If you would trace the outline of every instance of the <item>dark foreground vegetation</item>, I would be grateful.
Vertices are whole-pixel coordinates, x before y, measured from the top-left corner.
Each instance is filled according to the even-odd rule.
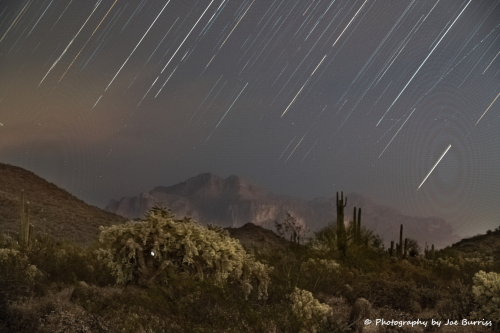
[[[261,250],[257,247],[244,249],[223,230],[213,226],[205,228],[188,219],[176,220],[164,209],[159,208],[149,213],[142,222],[106,228],[101,231],[101,241],[84,248],[70,242],[58,242],[45,235],[20,236],[16,239],[0,235],[0,332],[288,332],[498,332],[500,285],[498,260],[475,253],[466,254],[453,248],[422,254],[417,245],[406,253],[387,251],[378,237],[356,223],[340,231],[335,224],[328,226],[306,242],[301,242],[292,234],[282,236],[292,240],[285,248]],[[376,325],[376,319],[395,320],[394,325]],[[415,325],[399,322],[412,320],[428,323]],[[448,321],[458,321],[456,326],[445,325]],[[432,325],[432,321],[441,322],[441,326]],[[373,322],[365,326],[365,319]]]

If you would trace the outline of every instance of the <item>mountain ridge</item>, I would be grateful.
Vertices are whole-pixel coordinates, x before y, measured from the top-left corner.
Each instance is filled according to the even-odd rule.
[[[30,218],[34,226],[35,233],[45,232],[56,238],[72,240],[78,243],[86,244],[96,240],[99,234],[99,226],[109,226],[113,224],[126,222],[126,218],[87,204],[63,189],[47,181],[28,170],[12,165],[0,163],[0,219],[2,223],[2,233],[17,234],[20,229],[20,202],[21,190],[24,190],[26,200],[30,202]]]
[[[176,216],[189,216],[204,224],[212,223],[231,228],[238,228],[249,222],[273,230],[274,220],[283,221],[288,211],[302,224],[307,224],[314,232],[336,220],[336,211],[335,198],[318,197],[308,200],[270,193],[259,186],[234,175],[224,178],[212,173],[203,173],[171,186],[158,186],[147,192],[143,192],[134,197],[124,197],[119,200],[111,200],[105,210],[130,218],[142,217],[146,211],[156,204],[166,205]],[[399,226],[403,223],[404,237],[414,238],[422,244],[435,244],[437,249],[461,240],[459,236],[454,234],[452,225],[440,217],[424,217],[406,216],[395,208],[377,204],[371,198],[355,193],[347,193],[347,205],[345,209],[345,223],[352,219],[353,207],[362,207],[362,225],[372,230],[383,238],[387,247],[393,239],[396,243],[399,239]]]
[[[190,216],[203,224],[211,223],[236,219],[235,225],[225,225],[238,234],[245,233],[237,230],[246,225],[242,230],[253,230],[248,223],[272,229],[274,220],[265,222],[270,216],[280,221],[289,210],[300,221],[307,222],[311,229],[316,230],[332,222],[336,216],[335,198],[319,197],[308,200],[273,194],[235,175],[231,175],[225,179],[211,173],[206,173],[190,178],[183,182],[169,186],[158,186],[148,192],[143,192],[139,196],[109,201],[116,208],[127,203],[136,202],[136,210],[148,210],[153,203],[161,203],[161,199],[168,198],[166,204],[177,216],[181,215]],[[27,200],[31,202],[31,216],[35,226],[35,232],[45,231],[55,238],[72,240],[78,243],[86,243],[97,240],[99,233],[99,227],[126,222],[129,218],[90,205],[52,183],[48,182],[34,173],[19,167],[0,163],[0,214],[2,233],[15,234],[19,232],[19,212],[20,190],[24,189]],[[352,210],[354,206],[362,208],[362,226],[372,230],[383,238],[386,245],[392,240],[399,241],[399,224],[404,224],[404,237],[416,238],[421,245],[434,243],[436,248],[449,247],[482,249],[496,243],[490,235],[464,238],[454,235],[452,225],[439,217],[407,217],[395,208],[376,204],[371,198],[354,193],[347,193],[347,205],[345,209],[345,224],[352,218]],[[203,202],[207,193],[212,195],[211,200]],[[188,196],[194,194],[197,200],[191,202]],[[198,212],[200,208],[210,208],[208,212]],[[309,223],[311,217],[315,219],[316,225]],[[486,241],[489,245],[474,244]],[[497,235],[500,231],[496,230],[492,235]]]

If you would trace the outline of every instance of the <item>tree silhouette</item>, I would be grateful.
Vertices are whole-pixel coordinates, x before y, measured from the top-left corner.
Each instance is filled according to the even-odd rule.
[[[275,225],[278,235],[286,239],[290,239],[290,242],[299,244],[301,239],[304,239],[305,235],[310,231],[305,224],[299,223],[295,217],[293,217],[287,210],[287,216],[283,222],[275,221]]]

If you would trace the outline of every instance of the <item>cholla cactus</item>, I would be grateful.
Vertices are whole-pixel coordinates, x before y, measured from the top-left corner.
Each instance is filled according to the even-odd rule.
[[[500,321],[500,275],[494,272],[487,273],[483,271],[479,271],[473,278],[473,284],[472,291],[479,306],[478,310],[472,313],[472,316],[478,319],[490,319],[496,321]]]
[[[256,261],[254,257],[246,253],[239,241],[230,237],[220,230],[208,230],[193,220],[188,218],[181,220],[174,220],[174,215],[164,208],[156,206],[147,213],[145,219],[139,223],[131,221],[121,225],[116,225],[106,228],[102,226],[100,240],[106,247],[97,251],[99,258],[107,261],[119,284],[134,282],[144,285],[150,285],[169,265],[190,275],[197,275],[201,280],[206,275],[214,278],[216,283],[221,283],[231,276],[242,283],[246,298],[252,289],[250,281],[257,280],[259,297],[267,297],[267,287],[270,281],[269,273],[273,268]]]
[[[328,319],[333,313],[333,309],[326,304],[321,303],[313,297],[312,293],[308,291],[295,288],[294,292],[289,296],[292,303],[292,310],[295,316],[297,316],[301,323],[302,324],[301,333],[316,333],[322,324],[326,323]]]

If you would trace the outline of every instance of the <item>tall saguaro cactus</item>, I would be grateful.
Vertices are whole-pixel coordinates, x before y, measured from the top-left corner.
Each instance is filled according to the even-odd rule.
[[[357,237],[359,243],[361,240],[361,208],[358,208],[358,218],[356,232],[357,230]],[[355,222],[356,224],[356,221]]]
[[[341,193],[341,197],[339,201],[338,191],[336,197],[337,219],[337,247],[339,251],[341,251],[344,256],[346,255],[346,249],[347,245],[346,236],[346,232],[344,222],[344,209],[347,203],[347,196],[344,203],[343,191]]]
[[[398,257],[401,258],[403,257],[403,226],[401,223],[400,230],[400,238],[398,252]]]
[[[354,207],[353,214],[352,230],[353,232],[353,242],[356,243],[358,242],[357,222],[356,221],[356,207]]]
[[[358,215],[356,212],[356,207],[354,207],[353,214],[353,227],[352,225],[353,233],[353,242],[356,243],[360,243],[361,241],[361,208],[358,208]]]
[[[403,257],[405,260],[408,256],[408,238],[405,238],[404,247],[404,252]]]
[[[30,222],[30,209],[29,202],[25,202],[24,190],[21,190],[20,214],[21,229],[20,230],[19,242],[21,246],[28,248],[31,246],[31,237],[33,233],[33,226]]]

